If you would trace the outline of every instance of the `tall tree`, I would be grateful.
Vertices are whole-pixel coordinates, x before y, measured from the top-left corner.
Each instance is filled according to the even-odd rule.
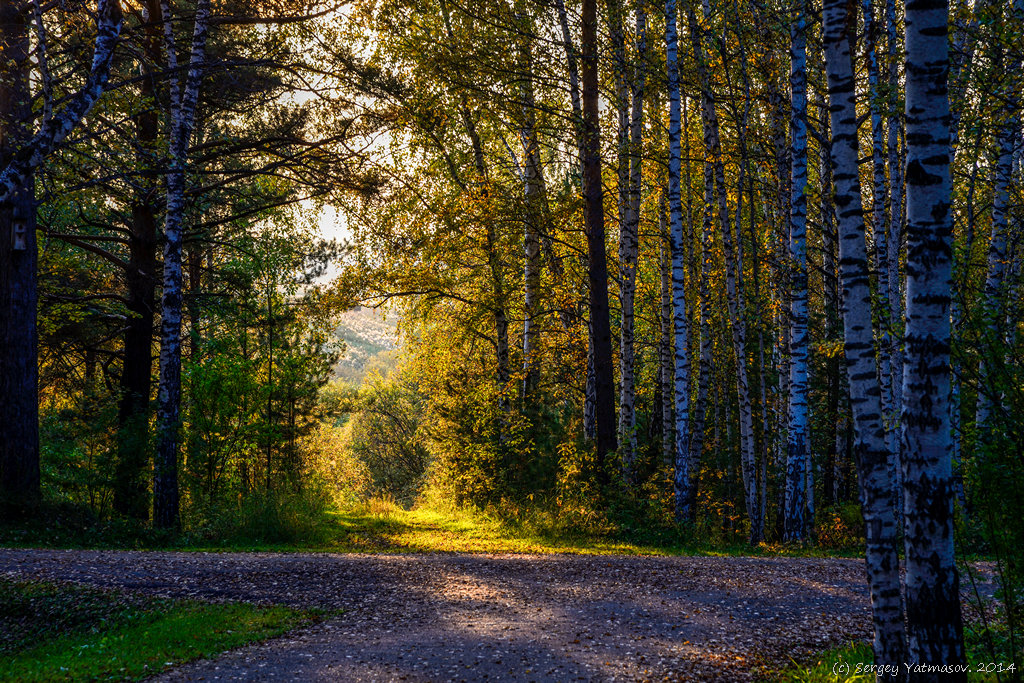
[[[646,44],[646,11],[641,0],[636,9],[636,57],[629,88],[630,105],[625,158],[619,162],[626,167],[627,173],[620,172],[620,184],[625,179],[625,191],[621,203],[619,250],[621,318],[620,329],[620,367],[619,446],[627,481],[635,478],[636,457],[635,356],[635,340],[634,307],[638,261],[642,170],[643,102],[645,92],[647,51]]]
[[[179,510],[178,459],[181,406],[181,342],[183,299],[182,247],[185,228],[186,174],[190,146],[202,79],[206,65],[206,45],[211,15],[210,0],[199,0],[196,7],[188,68],[184,82],[178,72],[178,58],[174,33],[174,21],[169,0],[161,0],[164,29],[164,46],[170,83],[170,114],[169,159],[166,178],[165,239],[163,258],[163,285],[161,301],[160,354],[157,421],[158,439],[154,471],[154,525],[160,528],[176,528],[180,523]]]
[[[831,157],[839,233],[839,271],[845,340],[844,345],[851,406],[854,418],[854,447],[861,488],[861,502],[866,525],[866,565],[873,614],[875,663],[899,666],[905,661],[903,610],[897,547],[896,520],[877,372],[871,319],[872,303],[862,200],[859,182],[856,95],[851,42],[851,21],[846,0],[825,0],[823,12],[823,33],[831,117]]]
[[[997,48],[997,67],[1002,67],[1006,74],[1000,97],[1003,103],[997,130],[997,149],[994,179],[991,232],[987,256],[983,315],[988,337],[998,349],[1006,332],[1002,319],[1004,310],[1003,301],[1010,244],[1011,187],[1013,180],[1015,159],[1020,154],[1021,136],[1020,102],[1021,94],[1021,60],[1019,52],[1008,56],[1006,47],[1000,44]],[[984,436],[992,406],[998,401],[988,376],[986,359],[982,357],[979,368],[979,388],[976,415],[976,429]],[[1024,19],[1024,0],[1015,0],[1008,13],[1011,20],[1005,22],[1004,31],[1013,31]]]
[[[587,241],[590,329],[590,345],[593,353],[596,435],[596,463],[599,481],[607,480],[606,456],[617,449],[616,437],[615,404],[608,285],[600,148],[597,18],[596,0],[583,0],[581,44],[582,76],[583,152],[582,165],[584,188],[584,222]]]
[[[884,103],[881,96],[877,44],[877,28],[874,1],[864,0],[862,4],[869,89],[869,99],[872,145],[872,202],[871,219],[874,241],[872,266],[876,275],[876,305],[878,367],[882,396],[882,403],[886,424],[886,436],[890,454],[890,468],[894,474],[893,481],[897,481],[898,453],[893,422],[894,405],[891,357],[891,310],[888,304],[889,289],[888,280],[889,274],[887,234],[891,232],[891,220],[887,220],[886,163],[882,120]]]
[[[150,510],[147,464],[152,378],[154,317],[156,300],[159,199],[158,185],[160,160],[155,159],[160,140],[157,85],[162,54],[161,11],[158,0],[147,0],[147,10],[152,20],[142,28],[139,93],[142,104],[132,117],[137,137],[136,159],[143,176],[132,202],[130,229],[128,240],[129,254],[125,278],[130,316],[125,325],[118,420],[118,450],[115,468],[114,508],[118,513],[140,519],[148,519]]]
[[[907,167],[906,361],[903,378],[903,458],[908,656],[912,661],[958,665],[965,662],[957,571],[954,558],[953,481],[951,468],[950,391],[950,323],[952,244],[948,30],[948,4],[946,0],[908,0],[905,6]],[[966,680],[966,674],[943,676],[944,680]]]
[[[691,496],[691,476],[689,444],[690,379],[689,336],[685,286],[686,265],[688,255],[684,232],[681,197],[681,97],[679,79],[677,13],[675,0],[666,0],[666,60],[668,75],[669,123],[668,209],[670,241],[674,339],[674,404],[675,422],[673,432],[675,436],[674,477],[675,512],[677,521],[692,521]]]
[[[22,509],[38,501],[40,481],[38,420],[38,394],[37,267],[35,171],[64,141],[90,111],[107,87],[110,66],[124,20],[118,0],[99,0],[97,7],[97,30],[90,69],[81,88],[70,94],[61,110],[54,112],[54,86],[46,54],[47,36],[41,5],[31,0],[5,2],[0,9],[0,56],[4,60],[4,77],[0,85],[0,393],[4,398],[0,405],[0,500]],[[33,100],[30,74],[34,57],[42,84],[42,115],[38,128],[33,134]],[[33,55],[31,32],[35,20],[36,49]]]
[[[790,541],[803,540],[806,525],[804,515],[807,496],[806,462],[808,458],[808,284],[806,235],[807,213],[807,136],[806,15],[804,4],[798,4],[794,11],[791,44],[791,83],[790,156],[791,163],[790,242],[791,276],[789,420],[785,523],[785,540]]]

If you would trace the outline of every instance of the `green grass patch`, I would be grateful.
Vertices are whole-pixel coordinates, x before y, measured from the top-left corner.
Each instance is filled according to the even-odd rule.
[[[854,643],[844,647],[831,649],[819,654],[813,662],[803,665],[794,662],[792,667],[781,672],[767,675],[765,681],[772,683],[872,683],[876,680],[873,673],[858,672],[858,664],[862,667],[873,662],[872,647],[866,643]]]
[[[861,557],[863,546],[835,547],[793,546],[766,543],[754,548],[741,541],[712,543],[674,526],[569,524],[550,514],[527,511],[519,516],[502,516],[477,510],[423,506],[408,510],[390,501],[374,499],[338,510],[274,502],[243,506],[237,511],[174,536],[154,531],[147,526],[123,520],[103,521],[66,506],[44,510],[30,521],[0,523],[0,546],[13,547],[101,548],[256,551],[366,552],[387,553],[430,552],[606,554]]]
[[[275,636],[321,618],[321,613],[278,607],[262,607],[245,604],[215,604],[157,599],[121,592],[67,585],[0,581],[0,681],[39,681],[140,680],[173,665],[211,656],[236,647]]]
[[[768,683],[872,683],[875,679],[874,673],[863,669],[873,663],[873,651],[868,643],[854,643],[845,647],[833,649],[820,653],[812,662],[803,664],[794,663],[792,667],[781,672],[767,674],[764,680]],[[965,626],[964,632],[969,670],[968,681],[980,683],[1003,683],[1022,680],[1020,665],[1011,654],[1011,643],[1004,624],[998,624],[987,630],[979,624]],[[905,677],[907,669],[902,669],[901,674]]]
[[[731,545],[714,545],[695,541],[677,529],[632,531],[617,529],[591,530],[561,526],[546,520],[505,519],[482,512],[464,509],[419,507],[408,510],[389,501],[371,500],[360,505],[325,513],[317,543],[280,544],[256,538],[249,541],[193,538],[191,544],[194,549],[212,550],[217,549],[277,551],[310,550],[314,551],[399,553],[422,552],[618,554],[635,555],[833,556],[842,555],[855,557],[863,551],[859,547],[842,550],[776,545],[763,545],[753,548],[743,543]]]

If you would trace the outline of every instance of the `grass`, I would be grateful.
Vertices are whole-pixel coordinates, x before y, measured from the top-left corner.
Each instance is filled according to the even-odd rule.
[[[320,618],[320,613],[277,607],[261,607],[245,604],[214,604],[156,599],[126,593],[74,586],[4,580],[0,582],[0,681],[53,681],[140,680],[173,665],[208,657],[246,644],[269,638]]]
[[[653,555],[740,555],[811,554],[814,549],[764,545],[756,548],[743,544],[712,547],[688,541],[677,532],[667,532],[663,535],[647,534],[647,538],[635,538],[628,534],[604,533],[503,521],[480,513],[423,508],[407,510],[377,502],[357,508],[331,513],[335,533],[332,540],[335,548],[352,551],[419,552],[538,553]]]
[[[820,653],[814,662],[803,665],[794,662],[792,667],[784,671],[768,675],[765,680],[774,683],[873,683],[875,677],[872,673],[863,671],[863,665],[873,663],[871,645],[864,643],[854,643],[845,647],[832,649]]]
[[[341,510],[310,510],[299,515],[283,506],[247,509],[237,521],[197,529],[175,536],[157,534],[151,528],[126,521],[102,522],[65,507],[51,509],[27,522],[0,526],[0,547],[115,548],[292,552],[296,551],[397,553],[438,552],[573,554],[783,556],[859,557],[863,550],[858,544],[844,549],[763,544],[753,548],[740,540],[730,543],[707,543],[675,528],[651,529],[605,528],[596,530],[565,525],[550,516],[534,515],[525,519],[501,518],[480,512],[446,508],[418,507],[408,511],[390,501],[373,499]]]
[[[873,672],[864,668],[873,664],[873,653],[870,645],[866,643],[854,643],[845,647],[833,649],[820,653],[813,662],[802,665],[795,662],[792,667],[784,671],[768,674],[765,680],[771,683],[869,683],[875,680]],[[1005,625],[995,626],[992,632],[987,632],[978,624],[965,626],[965,644],[969,669],[968,681],[980,683],[1003,683],[1022,680],[1013,676],[1021,676],[1020,664],[1014,661]],[[906,670],[900,672],[905,676]]]

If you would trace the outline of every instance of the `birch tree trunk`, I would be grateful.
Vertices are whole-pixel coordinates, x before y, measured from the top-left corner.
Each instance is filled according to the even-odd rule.
[[[675,443],[674,482],[675,512],[677,523],[692,520],[693,512],[690,508],[690,493],[691,479],[689,453],[689,385],[690,375],[688,325],[685,295],[685,273],[687,253],[683,226],[681,192],[681,104],[679,82],[677,14],[675,0],[666,0],[666,56],[669,108],[669,141],[668,204],[672,266],[672,283],[674,346],[674,371]]]
[[[674,466],[675,443],[674,376],[673,319],[672,315],[671,258],[671,247],[669,241],[666,205],[666,192],[663,191],[659,204],[660,252],[660,272],[661,280],[659,317],[661,336],[659,348],[660,354],[660,385],[663,429],[662,438],[662,459],[664,464]]]
[[[879,71],[877,49],[877,31],[873,0],[863,0],[862,9],[864,16],[866,55],[869,90],[869,103],[872,139],[872,223],[874,242],[873,263],[877,284],[877,309],[878,365],[882,396],[882,404],[886,422],[887,443],[890,451],[891,467],[894,472],[898,464],[898,454],[892,417],[894,412],[890,352],[892,348],[888,277],[889,271],[888,263],[887,230],[891,223],[886,216],[887,193],[886,188],[886,161],[884,141],[885,132],[882,125],[883,105],[879,84]]]
[[[785,541],[803,541],[806,525],[804,514],[807,501],[808,419],[808,287],[806,243],[807,205],[807,121],[806,32],[805,6],[797,5],[792,27],[791,54],[791,153],[790,249],[791,273],[789,420],[785,521]]]
[[[959,665],[964,659],[958,576],[954,560],[950,412],[950,323],[952,243],[950,156],[950,115],[948,91],[948,6],[946,0],[930,0],[926,2],[907,2],[905,11],[906,31],[907,222],[906,353],[903,381],[903,457],[908,655],[911,661]],[[942,680],[966,680],[966,675],[946,676]]]
[[[887,233],[894,234],[898,217],[887,216],[886,162],[884,138],[885,134],[882,123],[883,103],[881,95],[877,49],[877,30],[873,0],[863,0],[862,9],[864,14],[866,51],[869,91],[869,103],[872,139],[872,224],[874,241],[873,266],[877,281],[876,300],[878,371],[881,389],[882,407],[886,429],[886,441],[890,456],[890,470],[898,508],[901,493],[898,432],[896,428],[898,421],[894,387],[895,383],[891,359],[894,348],[892,310],[888,300],[890,295],[889,277],[890,271],[890,254],[887,245]],[[895,256],[898,262],[898,250]]]
[[[643,101],[646,77],[646,14],[642,3],[636,8],[636,43],[637,57],[630,90],[631,110],[628,120],[628,133],[626,161],[629,167],[626,176],[625,196],[621,197],[622,213],[619,244],[621,320],[620,327],[620,389],[619,446],[626,482],[635,481],[636,433],[634,324],[634,310],[639,240],[639,215],[641,195]],[[623,174],[620,170],[620,183]]]
[[[210,16],[210,0],[199,0],[196,10],[188,72],[183,87],[179,76],[172,17],[169,0],[161,0],[164,27],[165,47],[170,84],[170,123],[169,160],[166,182],[165,237],[161,313],[157,427],[158,440],[154,469],[154,524],[157,528],[170,529],[180,526],[179,509],[178,461],[181,397],[181,333],[183,298],[182,242],[184,233],[185,179],[189,148],[205,62],[205,52]]]
[[[524,314],[522,342],[523,346],[523,400],[528,407],[531,403],[539,377],[539,369],[534,355],[539,331],[539,307],[541,268],[541,250],[540,225],[544,217],[544,197],[539,142],[537,137],[532,65],[531,27],[527,24],[523,15],[518,16],[524,22],[520,63],[522,73],[521,94],[522,125],[520,135],[523,148],[523,173],[525,213],[524,228]]]
[[[901,335],[903,327],[903,292],[900,269],[900,255],[902,251],[902,228],[904,216],[904,188],[903,173],[904,161],[900,152],[900,136],[903,122],[902,109],[899,102],[900,85],[899,66],[901,54],[897,41],[895,0],[885,0],[888,62],[887,76],[889,95],[887,130],[887,159],[889,186],[887,282],[888,290],[889,318],[893,331],[890,335],[891,348],[889,352],[893,433],[899,434],[902,409],[903,348]],[[901,500],[902,492],[901,480],[902,474],[901,467],[895,467],[897,499]],[[901,445],[898,437],[894,443],[897,460],[901,457]]]
[[[1004,90],[999,96],[1003,103],[1001,115],[1003,120],[998,130],[998,150],[995,169],[991,235],[987,255],[983,319],[994,349],[999,349],[1007,332],[1001,311],[1005,311],[1004,285],[1008,260],[1009,215],[1011,207],[1010,191],[1014,173],[1014,162],[1020,143],[1020,77],[1021,62],[1019,56],[1011,56],[1009,63],[996,65],[1005,67],[1006,79]],[[979,365],[979,388],[976,412],[976,427],[983,440],[994,401],[999,401],[998,390],[992,384],[983,355]],[[1024,0],[1015,0],[1010,11],[1010,20],[1004,23],[1011,27],[1018,26],[1024,21]],[[1002,62],[1004,55],[1000,54],[997,61]]]
[[[874,349],[871,315],[871,296],[862,201],[858,176],[857,114],[855,104],[855,84],[848,30],[847,0],[825,0],[823,18],[823,41],[825,50],[832,129],[831,154],[839,233],[839,267],[849,389],[855,427],[855,460],[858,464],[862,503],[866,529],[866,564],[873,614],[875,664],[901,666],[904,662],[904,633],[894,506]]]
[[[59,146],[90,111],[107,87],[110,66],[123,23],[122,11],[118,0],[100,0],[97,4],[97,31],[90,70],[84,84],[58,113],[44,117],[39,129],[29,140],[27,134],[18,147],[7,150],[0,173],[0,204],[7,202],[9,197],[22,189],[33,173]],[[23,5],[9,3],[6,10],[18,16],[12,16],[3,40],[13,56],[17,53],[19,41],[28,41],[30,11],[27,2]],[[27,129],[31,116],[22,120]],[[27,83],[24,92],[29,95]],[[47,109],[53,102],[46,102]]]

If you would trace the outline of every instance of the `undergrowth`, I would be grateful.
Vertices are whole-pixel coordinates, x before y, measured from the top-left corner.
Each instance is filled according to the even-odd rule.
[[[103,590],[70,585],[0,580],[0,681],[49,681],[140,680],[171,666],[268,638],[320,618],[320,613],[277,607],[261,607],[245,604],[217,604],[159,599],[118,591]]]
[[[668,521],[646,520],[643,511],[621,506],[604,515],[550,501],[505,502],[485,509],[457,507],[439,498],[425,498],[409,510],[387,497],[376,497],[337,508],[325,497],[293,495],[252,496],[232,506],[194,510],[183,516],[183,532],[161,532],[137,521],[99,519],[86,509],[66,504],[44,504],[30,520],[0,522],[0,545],[11,547],[41,547],[159,549],[378,552],[616,553],[620,554],[858,556],[863,550],[851,537],[845,544],[790,546],[775,543],[749,547],[742,534],[707,534],[705,529],[680,527]]]

